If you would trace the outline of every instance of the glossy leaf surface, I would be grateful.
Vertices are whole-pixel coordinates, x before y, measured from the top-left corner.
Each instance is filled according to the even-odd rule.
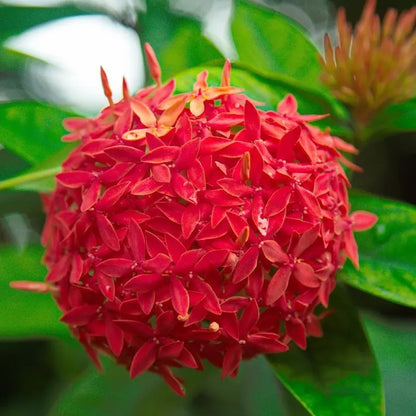
[[[62,120],[73,115],[73,114],[55,107],[35,102],[9,102],[0,105],[0,143],[9,150],[33,165],[44,161],[67,145],[61,141],[61,137],[65,134],[65,130],[62,125]]]
[[[246,1],[240,0],[236,2],[234,17],[232,21],[232,31],[235,44],[240,60],[246,64],[261,69],[269,74],[281,73],[306,83],[317,84],[321,70],[318,60],[319,52],[308,38],[304,29],[286,16],[270,9],[263,8]]]
[[[348,416],[352,415],[369,416],[379,416],[384,415],[384,400],[382,390],[382,385],[378,367],[367,340],[356,310],[349,300],[346,291],[340,286],[330,297],[330,308],[334,313],[323,321],[323,328],[324,336],[320,338],[308,338],[308,348],[304,351],[292,346],[291,350],[283,354],[269,355],[269,361],[277,376],[286,387],[313,416]]]
[[[416,258],[415,254],[416,242],[416,207],[405,203],[357,193],[350,196],[353,210],[367,210],[377,215],[379,219],[376,225],[370,230],[355,234],[359,249],[360,262],[360,269],[356,270],[348,261],[339,275],[340,279],[357,288],[390,301],[416,308]]]

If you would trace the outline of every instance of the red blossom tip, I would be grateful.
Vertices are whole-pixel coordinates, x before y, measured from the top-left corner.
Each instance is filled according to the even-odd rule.
[[[100,66],[101,81],[102,83],[104,93],[107,98],[109,102],[110,106],[113,106],[112,93],[108,80],[107,75],[102,66]]]
[[[122,86],[123,98],[124,100],[128,100],[130,97],[130,95],[126,79],[127,78],[123,77]]]
[[[229,60],[227,59],[224,64],[222,75],[221,83],[221,87],[228,87],[230,86],[231,68],[231,64]]]
[[[56,289],[51,285],[47,283],[42,282],[26,281],[13,281],[9,284],[11,288],[19,290],[24,291],[39,293],[50,293],[56,291]]]
[[[149,43],[145,43],[144,48],[147,61],[150,73],[152,77],[156,83],[157,87],[161,85],[161,69],[155,53],[153,49]]]

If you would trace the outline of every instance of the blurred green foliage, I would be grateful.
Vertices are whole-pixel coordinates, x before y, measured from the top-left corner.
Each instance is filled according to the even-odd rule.
[[[8,85],[0,110],[0,184],[14,190],[0,193],[0,366],[6,375],[0,383],[0,413],[7,416],[24,415],[134,415],[225,415],[258,416],[303,415],[306,411],[292,400],[273,374],[273,369],[283,383],[312,414],[318,416],[383,414],[383,396],[375,356],[379,362],[386,391],[387,415],[412,416],[416,405],[413,388],[416,365],[414,350],[416,345],[416,327],[408,322],[410,308],[401,308],[399,317],[390,318],[384,303],[373,297],[367,302],[353,291],[353,300],[359,300],[363,310],[373,310],[364,325],[373,347],[368,344],[356,307],[340,294],[334,296],[331,306],[339,312],[325,322],[327,337],[310,341],[311,347],[305,352],[295,349],[285,355],[270,358],[271,366],[262,358],[245,363],[237,380],[218,381],[219,371],[209,368],[203,373],[190,372],[187,399],[176,398],[153,374],[146,374],[131,382],[125,370],[106,361],[104,376],[91,369],[83,351],[70,337],[67,328],[59,322],[60,313],[49,296],[15,292],[7,286],[11,280],[43,280],[47,270],[41,265],[42,250],[38,241],[43,219],[39,197],[34,193],[21,190],[45,192],[53,187],[53,175],[71,148],[58,140],[64,132],[60,121],[74,112],[29,99],[29,92],[22,80],[24,69],[37,59],[13,52],[4,47],[5,40],[39,24],[70,16],[107,13],[102,7],[78,3],[52,7],[17,7],[0,4],[0,85]],[[233,66],[232,83],[244,88],[251,97],[263,102],[266,109],[274,109],[285,94],[292,93],[297,97],[300,113],[329,113],[330,117],[318,123],[320,127],[330,126],[333,132],[347,138],[353,136],[353,124],[347,111],[319,82],[318,50],[302,27],[285,16],[247,1],[236,0],[230,28],[239,60]],[[359,272],[347,264],[340,277],[347,283],[373,295],[411,307],[416,307],[415,266],[413,254],[416,222],[416,207],[357,193],[352,198],[353,208],[376,212],[380,219],[377,228],[357,237],[361,250],[362,267]],[[147,11],[138,9],[132,19],[120,20],[139,34],[141,43],[151,42],[164,70],[164,80],[177,73],[178,92],[189,91],[201,68],[209,68],[210,82],[218,84],[224,59],[218,47],[203,35],[203,22],[172,9],[167,0],[147,1]],[[416,146],[399,146],[405,140],[414,143],[416,100],[411,100],[385,109],[366,129],[365,137],[384,139],[367,142],[359,162],[367,172],[382,172],[363,184],[365,190],[416,203],[415,189],[391,187],[386,183],[401,182],[391,167],[392,153],[398,158],[411,153],[416,161]],[[19,216],[27,228],[27,238],[18,245],[8,219],[11,214]],[[361,11],[362,3],[337,0],[334,4],[347,6],[349,17],[355,20]],[[402,173],[410,184],[414,182],[414,164]],[[358,177],[353,176],[353,185],[364,183]],[[401,1],[402,7],[410,7],[414,2]],[[389,2],[379,0],[380,11]],[[280,5],[279,1],[268,1],[269,5]],[[25,101],[15,101],[14,97],[26,97]],[[398,1],[389,6],[399,7]]]

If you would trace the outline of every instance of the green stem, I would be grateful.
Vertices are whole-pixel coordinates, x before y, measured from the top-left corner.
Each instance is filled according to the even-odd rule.
[[[52,168],[46,169],[39,171],[34,172],[25,174],[12,178],[0,181],[0,190],[12,188],[25,183],[28,183],[47,178],[54,176],[61,171],[61,167],[54,167]]]

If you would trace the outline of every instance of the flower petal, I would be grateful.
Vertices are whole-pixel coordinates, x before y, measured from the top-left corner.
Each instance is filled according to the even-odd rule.
[[[115,251],[120,251],[120,244],[118,236],[112,224],[107,217],[102,214],[97,212],[96,217],[98,232],[106,246]]]
[[[223,379],[228,376],[235,376],[238,370],[240,363],[242,359],[242,346],[235,342],[232,346],[228,347],[224,355],[222,365],[222,369],[221,378]]]
[[[189,296],[188,292],[185,288],[181,280],[175,277],[172,277],[170,283],[171,290],[172,302],[173,307],[177,313],[181,316],[186,316],[188,312],[189,306]]]
[[[261,244],[261,248],[262,252],[267,259],[268,260],[273,263],[284,263],[289,261],[289,258],[286,252],[284,252],[280,246],[276,241],[272,240],[264,240]]]
[[[277,214],[284,210],[287,206],[289,204],[290,198],[292,194],[292,190],[290,186],[283,186],[277,190],[271,195],[266,204],[264,208],[264,216],[269,217]]]
[[[77,170],[75,171],[70,171],[58,173],[56,177],[59,183],[69,188],[78,188],[84,185],[88,184],[95,178],[94,174],[88,171]]]
[[[265,300],[266,305],[271,305],[279,299],[285,292],[288,286],[290,277],[292,273],[291,267],[287,266],[281,266],[273,276],[271,280],[268,285]]]
[[[112,318],[107,318],[105,324],[106,334],[106,338],[111,350],[116,357],[120,356],[124,343],[124,338],[122,329],[113,322]]]
[[[145,343],[138,349],[133,358],[130,367],[130,377],[134,378],[141,374],[147,370],[155,363],[157,354],[157,346],[155,341],[149,341]]]
[[[234,271],[232,282],[234,283],[238,283],[246,279],[253,272],[257,265],[259,251],[259,247],[253,246],[248,249],[239,260]]]

